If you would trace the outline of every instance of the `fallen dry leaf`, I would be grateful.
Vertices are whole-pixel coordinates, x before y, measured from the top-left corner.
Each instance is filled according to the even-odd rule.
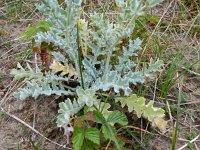
[[[152,123],[152,127],[157,128],[162,132],[165,132],[167,127],[167,121],[160,117],[157,117],[153,119]]]
[[[50,69],[55,73],[61,72],[60,76],[61,74],[61,76],[68,75],[68,76],[70,79],[73,75],[75,80],[76,79],[78,78],[78,75],[75,69],[72,64],[67,65],[69,64],[64,65],[59,62],[55,60],[54,60],[52,64],[50,65]]]

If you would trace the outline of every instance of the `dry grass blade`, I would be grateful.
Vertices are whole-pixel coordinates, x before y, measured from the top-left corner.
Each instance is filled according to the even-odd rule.
[[[145,46],[141,54],[141,58],[140,56],[138,63],[136,67],[136,71],[137,70],[139,66],[143,56],[149,44],[151,39],[152,39],[152,37],[155,33],[160,24],[163,19],[165,15],[168,11],[171,6],[174,2],[174,0],[172,0],[168,6],[159,20],[159,21],[155,27],[152,33],[148,38]]]
[[[24,125],[30,129],[34,132],[42,137],[48,141],[60,147],[70,149],[72,148],[67,147],[64,145],[62,145],[56,142],[51,140],[45,136],[35,129],[25,122],[19,118],[14,115],[13,115],[6,111],[2,108],[1,107],[1,112],[5,113],[6,114],[17,121]]]
[[[188,144],[195,142],[197,139],[198,141],[198,139],[200,136],[199,134],[198,136],[197,136],[193,139],[181,147],[176,150],[182,150],[186,148]]]
[[[9,87],[7,91],[3,97],[0,102],[0,106],[2,107],[4,103],[5,105],[6,101],[8,101],[12,95],[14,90],[18,89],[19,88],[25,84],[23,82],[19,83],[19,81],[17,81],[13,80],[8,87]]]

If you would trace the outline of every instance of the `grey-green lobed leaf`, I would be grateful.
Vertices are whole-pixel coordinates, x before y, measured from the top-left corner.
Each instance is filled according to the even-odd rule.
[[[28,81],[26,82],[27,86],[26,88],[19,88],[17,92],[14,93],[14,96],[19,99],[21,100],[25,100],[26,98],[30,97],[30,96],[35,98],[36,99],[41,95],[48,95],[46,96],[55,95],[53,94],[61,96],[62,94],[65,95],[75,95],[75,93],[74,92],[70,90],[66,90],[63,85],[57,82],[52,83],[52,85],[48,84],[50,83],[41,82],[43,83],[38,83],[34,81]]]
[[[42,78],[43,76],[43,75],[41,71],[37,66],[36,71],[33,70],[27,62],[27,71],[26,69],[22,67],[20,63],[18,63],[17,66],[18,69],[12,69],[11,71],[11,75],[13,75],[15,79],[19,80],[20,79],[26,78],[30,79],[37,78]]]
[[[57,118],[57,124],[58,126],[62,126],[66,125],[70,122],[70,118],[73,114],[74,115],[86,105],[90,107],[93,105],[96,100],[95,94],[95,90],[91,89],[87,89],[85,90],[81,89],[77,89],[76,92],[77,96],[78,94],[78,99],[71,100],[68,98],[65,102],[61,102],[59,105],[59,112],[58,110],[59,116]]]
[[[57,120],[56,122],[59,127],[66,125],[70,122],[70,117],[75,114],[81,109],[82,109],[85,104],[81,102],[74,99],[73,101],[69,99],[68,98],[65,102],[61,102],[59,105],[59,112],[58,110],[59,116],[58,114]]]
[[[96,93],[94,89],[88,89],[84,90],[80,88],[81,89],[77,89],[77,92],[76,90],[78,97],[78,101],[82,103],[84,103],[88,106],[90,107],[93,106],[93,105],[96,100],[95,93]]]
[[[146,2],[148,7],[153,7],[162,2],[164,0],[147,0],[147,2]]]
[[[121,89],[124,90],[126,96],[127,95],[131,92],[131,89],[129,87],[129,83],[128,79],[120,77],[120,74],[116,71],[110,71],[109,73],[105,75],[105,78],[103,77],[99,79],[94,83],[93,88],[97,90],[102,89],[100,90],[106,91],[111,90],[109,89],[114,88],[114,91],[117,93],[119,93]]]
[[[143,74],[147,77],[151,79],[154,79],[154,73],[161,72],[163,70],[164,62],[163,61],[158,59],[155,61],[151,58],[150,61],[148,69],[146,66],[143,70]]]

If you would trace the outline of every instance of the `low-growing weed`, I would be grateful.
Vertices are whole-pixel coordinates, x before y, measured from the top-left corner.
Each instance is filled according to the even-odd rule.
[[[17,22],[17,21],[25,19],[26,17],[31,15],[34,7],[33,2],[34,4],[37,0],[30,1],[32,2],[29,5],[26,1],[22,0],[7,0],[4,2],[2,2],[2,16],[0,16],[4,19],[5,19],[10,22]]]
[[[19,52],[15,54],[17,62],[21,62],[20,63],[23,61],[31,58],[32,50],[33,49],[28,48],[30,49],[25,48],[27,49],[22,50]]]
[[[5,116],[6,118],[6,114],[5,113],[0,111],[0,119],[4,118]]]
[[[198,135],[197,131],[193,130],[190,131],[192,132],[189,132],[186,136],[187,140],[191,141],[192,140]],[[191,149],[195,149],[195,147],[194,143],[188,143],[187,147]]]
[[[0,79],[2,79],[6,77],[6,73],[0,72]]]

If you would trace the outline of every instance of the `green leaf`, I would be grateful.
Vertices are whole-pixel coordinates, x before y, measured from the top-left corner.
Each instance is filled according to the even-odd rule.
[[[81,150],[84,146],[87,141],[85,141],[86,139],[92,141],[94,143],[99,145],[100,143],[100,133],[98,129],[94,128],[90,128],[84,129],[79,127],[75,127],[74,130],[73,140],[72,143],[73,141],[73,146],[74,150]]]
[[[109,124],[107,121],[100,112],[96,111],[93,113],[95,113],[96,119],[97,122],[102,124],[102,132],[105,138],[105,139],[109,139],[113,141],[114,141],[115,144],[118,150],[121,150],[121,148],[116,137],[116,132],[115,128],[110,125]]]
[[[82,150],[99,150],[99,145],[93,143],[92,141],[88,140],[84,140],[84,144],[83,145]]]
[[[38,22],[29,26],[25,31],[21,33],[21,36],[23,36],[27,38],[30,38],[37,34],[39,32],[45,32],[49,30],[49,29],[53,24],[49,21],[42,21]]]
[[[153,107],[153,103],[155,102],[151,101],[146,105],[145,102],[146,99],[143,97],[136,97],[138,96],[134,94],[129,97],[125,97],[115,98],[116,102],[120,102],[122,107],[128,106],[126,107],[128,107],[128,111],[131,112],[134,110],[135,110],[138,117],[140,118],[142,115],[143,113],[144,117],[147,117],[149,121],[152,121],[154,118],[159,117],[163,117],[164,115],[164,110],[160,108]]]
[[[113,139],[117,138],[115,136],[116,132],[115,128],[109,125],[108,126],[104,125],[102,125],[102,132],[106,140],[109,139],[113,141],[115,140]]]
[[[128,120],[126,116],[127,115],[125,115],[122,113],[118,111],[113,111],[115,112],[111,112],[113,113],[109,115],[107,119],[107,122],[112,125],[115,125],[113,124],[117,123],[121,125],[127,125],[128,124]]]
[[[153,107],[153,103],[155,102],[151,101],[145,106],[146,107],[144,112],[143,110],[143,112],[145,117],[147,117],[149,121],[151,121],[155,118],[157,117],[160,118],[164,116],[165,111],[163,109],[159,108],[157,108]]]
[[[85,130],[81,128],[77,127],[74,128],[73,140],[72,143],[73,141],[73,146],[74,150],[81,150],[81,149],[83,145],[85,134]]]
[[[103,115],[99,112],[98,111],[94,111],[95,117],[96,117],[96,121],[97,123],[106,124],[106,120]]]
[[[94,143],[99,145],[100,143],[100,131],[98,129],[94,128],[87,128],[85,132],[85,136],[86,138]]]

